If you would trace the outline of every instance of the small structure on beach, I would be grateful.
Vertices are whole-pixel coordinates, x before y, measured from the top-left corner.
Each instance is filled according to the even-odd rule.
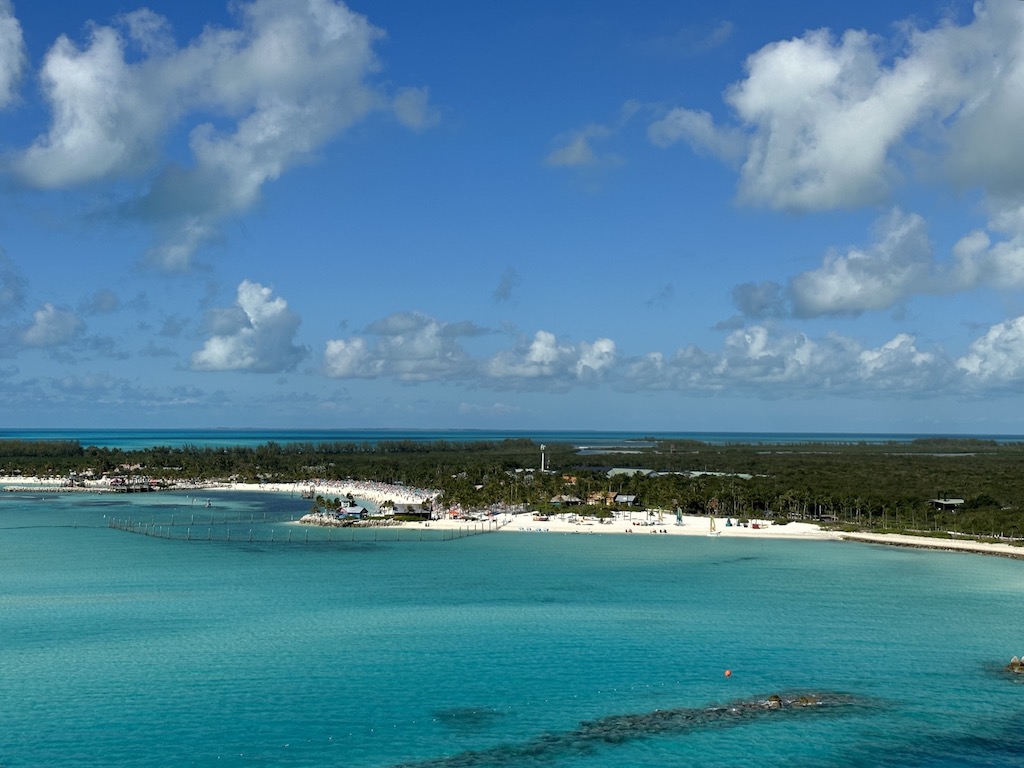
[[[344,507],[339,510],[319,509],[303,516],[298,520],[302,524],[330,527],[346,527],[360,523],[367,518],[367,510],[362,507],[353,506]]]
[[[642,468],[628,467],[614,467],[606,471],[607,478],[612,478],[621,476],[630,477],[638,475],[646,477],[652,474],[654,470]]]
[[[578,506],[582,504],[582,500],[575,496],[562,494],[551,498],[549,503],[555,506]]]
[[[951,511],[955,511],[965,503],[965,500],[961,498],[937,498],[928,500],[928,503],[938,510]]]
[[[157,490],[158,482],[146,476],[123,476],[120,475],[109,478],[109,490],[113,492],[124,493],[130,493],[149,492]]]

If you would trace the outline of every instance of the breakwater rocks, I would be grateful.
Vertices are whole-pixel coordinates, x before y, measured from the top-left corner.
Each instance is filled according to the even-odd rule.
[[[839,539],[846,541],[940,551],[980,554],[1018,559],[1024,559],[1024,547],[1016,546],[1017,542],[1009,540],[1001,541],[978,541],[968,538],[938,538],[916,535],[860,533],[840,533]]]
[[[760,719],[832,714],[836,716],[855,707],[868,705],[866,701],[842,693],[803,693],[799,694],[774,694],[766,697],[740,700],[719,706],[657,710],[645,713],[614,715],[580,723],[579,727],[568,731],[545,733],[523,742],[503,745],[420,761],[399,764],[396,768],[477,768],[507,766],[516,767],[545,764],[559,758],[588,754],[601,747],[609,747],[644,738],[680,735],[708,728],[737,726]]]

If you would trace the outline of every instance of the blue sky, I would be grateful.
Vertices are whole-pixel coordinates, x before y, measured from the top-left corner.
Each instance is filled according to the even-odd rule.
[[[250,0],[244,2],[0,0],[0,423],[10,427],[366,427],[1024,433],[1024,3],[1014,0],[827,4],[818,2],[365,2]]]

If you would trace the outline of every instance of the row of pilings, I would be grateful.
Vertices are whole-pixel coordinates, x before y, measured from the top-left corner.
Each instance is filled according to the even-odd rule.
[[[376,525],[372,526],[328,527],[301,525],[274,525],[274,523],[295,523],[295,515],[283,516],[273,520],[271,516],[254,516],[248,521],[241,518],[221,519],[211,516],[182,515],[173,516],[168,520],[141,520],[130,518],[108,518],[107,528],[150,537],[172,540],[192,541],[248,542],[264,544],[374,542],[449,541],[496,531],[496,525],[483,522],[452,528],[432,528]]]

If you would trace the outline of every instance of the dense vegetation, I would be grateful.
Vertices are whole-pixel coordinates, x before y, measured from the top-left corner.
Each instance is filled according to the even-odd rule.
[[[979,535],[1024,536],[1024,444],[974,440],[932,439],[886,444],[713,445],[698,442],[646,443],[632,452],[582,455],[569,444],[547,445],[548,472],[539,472],[540,446],[527,439],[480,443],[395,441],[370,444],[338,443],[266,443],[255,448],[159,447],[137,451],[82,446],[76,441],[0,441],[0,473],[46,475],[135,473],[171,480],[235,479],[244,481],[289,482],[314,478],[375,480],[439,489],[444,502],[480,508],[494,503],[524,504],[534,509],[549,508],[550,500],[559,496],[608,501],[613,494],[636,494],[647,508],[748,517],[825,520],[852,527],[881,530],[958,531]],[[965,503],[956,510],[935,510],[928,500],[945,497],[965,499]],[[644,472],[608,474],[612,467],[637,469]]]

